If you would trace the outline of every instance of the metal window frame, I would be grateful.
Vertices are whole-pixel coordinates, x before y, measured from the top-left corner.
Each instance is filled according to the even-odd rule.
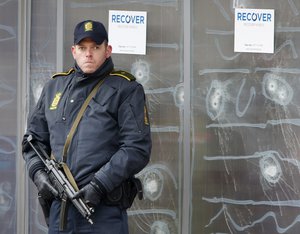
[[[184,83],[184,115],[183,119],[184,121],[183,128],[184,126],[183,134],[184,132],[183,141],[183,165],[182,202],[181,219],[181,233],[191,233],[191,198],[192,194],[191,187],[191,131],[191,106],[190,102],[191,88],[191,34],[191,0],[184,0],[183,3],[183,32],[184,36],[183,41],[184,41],[183,46],[184,50],[183,57]]]
[[[63,71],[64,62],[63,64],[64,55],[63,57],[64,51],[64,47],[63,49],[64,43],[64,1],[62,0],[57,0],[57,18],[56,16],[57,22],[57,34],[56,39],[57,37],[56,44],[56,70],[59,71]]]
[[[24,118],[28,112],[28,98],[26,98],[29,90],[29,68],[30,52],[29,54],[30,47],[31,7],[31,0],[18,0],[18,69],[18,80],[17,105],[18,109],[17,116],[18,124],[17,129],[17,146],[21,146],[22,138],[24,131],[26,123],[26,118]],[[16,151],[17,155],[16,164],[16,209],[17,213],[16,220],[17,225],[16,230],[17,228],[16,234],[27,234],[29,229],[28,230],[28,225],[29,209],[27,199],[28,201],[28,179],[26,171],[22,157],[21,147],[17,147]]]

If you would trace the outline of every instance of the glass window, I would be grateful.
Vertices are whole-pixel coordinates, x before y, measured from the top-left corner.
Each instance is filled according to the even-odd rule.
[[[191,113],[184,113],[184,65],[183,56],[184,8],[186,1],[180,0],[101,1],[63,0],[54,1],[44,0],[31,0],[30,63],[30,109],[35,105],[44,84],[55,72],[65,71],[74,65],[70,49],[73,42],[73,29],[78,22],[87,19],[100,20],[108,27],[108,10],[127,10],[146,11],[148,19],[146,55],[112,54],[115,68],[130,71],[144,87],[146,92],[152,129],[153,146],[151,162],[139,175],[143,183],[144,197],[143,201],[136,200],[129,212],[130,233],[181,233],[182,220],[189,224],[190,233],[298,233],[297,227],[299,211],[299,118],[298,92],[299,82],[299,17],[300,5],[298,1],[257,0],[221,1],[191,1],[191,67],[190,94],[191,102]],[[0,185],[0,233],[14,233],[16,224],[15,213],[15,164],[17,121],[16,95],[18,74],[15,68],[17,63],[17,0],[0,1],[1,20],[0,31],[1,62],[0,103],[1,112],[0,137],[1,172]],[[271,54],[234,53],[234,7],[250,8],[275,9],[275,52]],[[37,199],[35,187],[29,180],[29,234],[48,233]],[[190,116],[191,135],[190,155],[183,155],[184,130],[183,115]],[[190,217],[182,217],[182,198],[191,192]],[[182,182],[190,179],[193,191],[184,191]],[[191,160],[191,172],[184,171],[183,163]]]
[[[30,43],[30,90],[29,99],[30,111],[35,106],[40,95],[45,82],[50,79],[52,75],[56,72],[56,44],[57,26],[56,13],[57,15],[56,1],[38,0],[31,0],[31,20]],[[29,224],[29,228],[28,232],[31,234],[36,234],[47,233],[47,228],[41,208],[38,201],[36,188],[32,181],[28,179],[29,213],[28,220]]]
[[[299,40],[299,1],[217,1],[193,1],[193,52],[192,119],[193,123],[192,160],[192,233],[298,233],[296,221],[299,217],[299,115]],[[274,54],[258,53],[242,53],[234,52],[234,7],[249,8],[275,9],[275,50]]]
[[[108,10],[147,11],[147,40],[146,55],[135,55],[113,54],[112,56],[116,69],[123,69],[133,73],[137,79],[144,87],[147,95],[150,119],[152,126],[153,145],[151,162],[139,175],[143,183],[144,189],[144,198],[141,202],[137,200],[129,211],[130,233],[178,233],[180,202],[180,194],[181,146],[183,91],[182,58],[182,21],[181,6],[178,1],[142,1],[138,2],[122,1],[116,3],[109,1],[91,1],[87,3],[83,1],[65,1],[64,17],[65,21],[65,40],[64,66],[66,70],[73,65],[73,59],[70,55],[70,47],[73,42],[73,29],[77,23],[87,18],[101,21],[108,27]]]
[[[113,54],[112,56],[116,69],[122,69],[133,73],[139,82],[144,86],[148,102],[150,119],[152,126],[153,147],[151,161],[145,169],[138,174],[143,183],[144,189],[144,200],[136,200],[132,208],[128,211],[129,217],[130,233],[179,233],[181,175],[183,116],[183,82],[182,59],[183,47],[181,3],[177,1],[143,1],[132,3],[128,1],[115,2],[111,1],[59,1],[61,5],[54,5],[53,1],[39,0],[32,0],[31,50],[31,59],[30,65],[31,73],[31,105],[35,104],[44,83],[53,73],[62,71],[56,71],[58,59],[64,62],[58,65],[64,70],[68,70],[74,63],[70,49],[73,42],[73,31],[76,24],[81,21],[87,19],[102,21],[104,25],[108,27],[108,10],[127,10],[146,11],[148,19],[147,34],[147,55],[135,55]],[[30,190],[31,206],[30,225],[31,233],[40,233],[46,229],[38,203],[35,196],[37,190]],[[63,52],[57,52],[57,48],[62,48]],[[63,14],[57,16],[56,10]],[[55,38],[64,38],[60,40]]]
[[[0,234],[15,233],[16,229],[16,193],[16,183],[17,135],[17,89],[18,73],[17,69],[18,57],[18,37],[17,33],[18,29],[18,18],[16,17],[18,10],[18,1],[6,1],[0,4],[0,48],[1,52],[0,61],[0,131],[0,203]]]

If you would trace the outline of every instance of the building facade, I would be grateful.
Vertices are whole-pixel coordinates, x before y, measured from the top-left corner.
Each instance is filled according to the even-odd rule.
[[[147,32],[146,55],[116,54],[111,55],[117,68],[130,71],[144,87],[147,96],[153,143],[151,162],[138,176],[143,182],[144,200],[135,202],[129,211],[130,233],[135,234],[149,233],[153,234],[186,233],[196,234],[223,233],[265,233],[269,234],[282,233],[297,234],[300,226],[300,160],[300,97],[298,93],[300,86],[300,2],[295,0],[286,1],[274,0],[214,0],[210,1],[186,0],[118,0],[108,1],[84,0],[1,0],[0,5],[0,77],[0,172],[0,233],[33,234],[48,233],[37,198],[35,187],[28,179],[21,153],[21,140],[25,129],[27,115],[35,104],[45,83],[54,73],[68,70],[73,64],[70,48],[72,44],[74,27],[80,21],[87,19],[102,21],[108,28],[108,10],[147,11]],[[236,8],[257,9],[275,9],[274,53],[248,53],[234,52],[234,25]]]

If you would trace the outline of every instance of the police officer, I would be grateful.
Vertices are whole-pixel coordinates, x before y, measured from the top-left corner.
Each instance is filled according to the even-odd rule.
[[[124,196],[121,188],[125,181],[143,169],[149,161],[151,149],[151,142],[150,129],[143,87],[137,83],[132,75],[123,71],[115,71],[113,62],[111,58],[112,47],[108,44],[108,38],[107,31],[101,22],[89,20],[78,23],[74,31],[74,45],[70,48],[76,65],[66,73],[57,73],[46,83],[36,106],[28,119],[28,125],[23,141],[23,155],[30,177],[37,187],[39,194],[46,199],[52,199],[49,220],[49,234],[59,233],[95,233],[124,234],[128,233],[128,220],[126,211],[127,207],[117,204],[106,202],[113,191],[118,191]],[[62,161],[63,148],[67,137],[80,108],[91,91],[100,80],[102,80],[100,87],[86,109],[71,141],[67,155],[66,162],[79,188],[76,198],[80,197],[96,210],[92,216],[94,224],[90,224],[71,204],[67,212],[66,226],[63,232],[59,230],[60,221],[61,201],[57,198],[57,191],[53,182],[45,171],[45,167],[40,159],[28,145],[27,138],[30,134],[48,152],[53,155],[57,161]]]

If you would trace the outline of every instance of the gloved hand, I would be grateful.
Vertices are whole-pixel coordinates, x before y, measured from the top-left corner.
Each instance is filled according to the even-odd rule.
[[[89,205],[93,207],[96,207],[101,201],[104,198],[105,194],[105,190],[103,186],[98,186],[100,185],[93,181],[90,182],[90,183],[85,186],[76,193],[73,198],[76,199],[81,198]]]
[[[49,176],[44,170],[40,170],[35,173],[33,181],[36,186],[38,190],[39,195],[43,198],[47,200],[49,200],[58,197],[59,195],[58,191],[54,188],[49,178]]]

